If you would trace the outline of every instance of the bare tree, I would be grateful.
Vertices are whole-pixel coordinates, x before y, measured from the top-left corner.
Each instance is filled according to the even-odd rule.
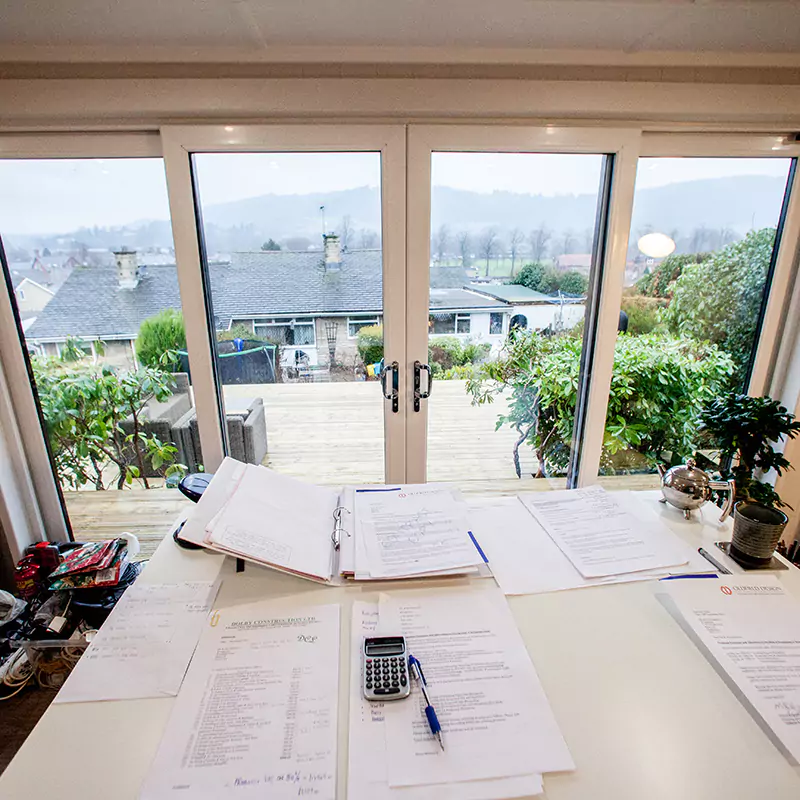
[[[486,269],[485,276],[489,277],[489,271],[490,259],[495,253],[497,245],[497,229],[493,227],[488,227],[483,233],[479,242],[479,251],[481,255],[485,260],[485,265]]]
[[[511,258],[511,266],[510,277],[514,278],[515,272],[515,264],[522,244],[525,238],[523,232],[518,228],[511,229],[509,240],[509,250]]]
[[[459,253],[462,262],[462,266],[466,268],[471,265],[471,257],[470,253],[471,247],[471,239],[469,233],[466,231],[462,231],[457,234],[457,240]]]
[[[349,215],[345,215],[341,220],[339,234],[341,249],[344,251],[348,250],[354,234],[354,230],[351,217]]]
[[[361,249],[374,249],[378,247],[379,243],[379,238],[377,233],[373,230],[364,228],[360,230]]]
[[[432,250],[436,256],[437,262],[441,264],[446,253],[450,238],[450,234],[448,226],[446,224],[442,224],[435,233],[432,244],[433,245]]]
[[[547,246],[552,236],[552,232],[544,225],[531,231],[528,238],[532,260],[537,263],[542,261],[547,251]]]
[[[556,241],[553,247],[554,255],[558,256],[568,254],[571,250],[574,244],[574,234],[571,229],[567,229],[562,234],[560,239]]]

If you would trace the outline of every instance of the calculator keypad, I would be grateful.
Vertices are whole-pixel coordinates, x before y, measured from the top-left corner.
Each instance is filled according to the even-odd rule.
[[[364,694],[367,699],[384,700],[402,699],[410,694],[410,687],[406,660],[404,656],[382,656],[364,658],[363,679]]]

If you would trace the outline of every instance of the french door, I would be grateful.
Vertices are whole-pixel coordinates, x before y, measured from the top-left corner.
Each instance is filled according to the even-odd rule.
[[[408,135],[408,370],[413,373],[414,363],[426,364],[415,395],[414,380],[407,389],[407,476],[410,481],[446,480],[478,493],[573,486],[592,481],[597,476],[625,262],[639,132],[536,126],[411,126]],[[557,418],[540,415],[536,370],[549,371],[559,392]],[[486,365],[501,364],[499,373]]]
[[[405,480],[405,424],[407,409],[399,396],[406,343],[405,204],[405,144],[403,127],[318,125],[256,126],[165,127],[161,133],[169,187],[180,288],[184,306],[203,310],[186,319],[186,361],[190,361],[204,469],[214,469],[224,454],[320,483],[376,483]]]

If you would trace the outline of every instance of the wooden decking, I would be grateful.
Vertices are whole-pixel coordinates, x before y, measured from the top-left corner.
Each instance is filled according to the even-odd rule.
[[[361,382],[226,386],[225,397],[238,400],[258,396],[264,397],[267,425],[268,453],[264,464],[278,471],[320,484],[379,483],[383,481],[383,404],[379,384]],[[564,487],[564,479],[532,479],[536,459],[527,447],[522,456],[523,479],[516,478],[511,451],[517,434],[506,427],[495,431],[496,416],[506,410],[503,400],[483,407],[473,407],[461,381],[436,382],[429,404],[428,480],[452,482],[468,495],[499,495]],[[142,543],[142,557],[147,557],[159,543],[173,520],[190,504],[176,489],[143,489],[67,492],[66,499],[76,539],[89,540],[109,538],[124,530],[135,532]],[[658,486],[657,476],[642,475],[600,480],[609,488],[644,489]]]

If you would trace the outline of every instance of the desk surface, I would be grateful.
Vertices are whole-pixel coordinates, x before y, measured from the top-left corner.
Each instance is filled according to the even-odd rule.
[[[800,799],[800,769],[790,765],[656,598],[658,583],[652,581],[511,598],[509,603],[577,766],[575,773],[544,777],[547,800],[634,800],[666,798],[685,800],[732,800],[757,797],[792,800]],[[0,779],[0,796],[6,800],[41,798],[136,798],[166,724],[174,698],[51,706]],[[139,580],[150,582],[213,579],[220,570],[224,581],[216,605],[225,607],[265,597],[293,596],[299,604],[341,602],[342,612],[339,724],[339,799],[346,800],[350,606],[355,599],[370,599],[386,584],[329,588],[249,565],[243,574],[235,574],[233,561],[210,553],[181,550],[167,537]],[[656,504],[659,493],[647,492],[666,523],[690,544],[712,550],[714,541],[725,536],[710,506],[696,520],[684,521],[679,511]],[[800,601],[800,571],[793,568],[776,575]],[[714,555],[726,564],[730,563],[714,549]]]

